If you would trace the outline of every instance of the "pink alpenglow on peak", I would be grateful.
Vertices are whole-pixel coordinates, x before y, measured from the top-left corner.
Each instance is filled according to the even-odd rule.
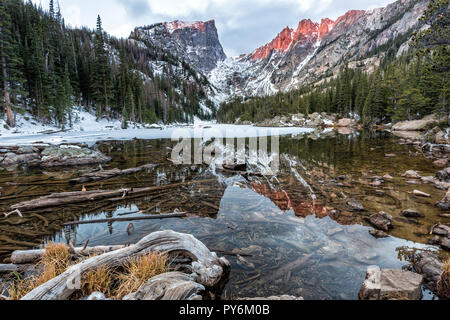
[[[255,50],[252,55],[253,59],[266,59],[274,50],[284,52],[288,50],[293,42],[300,40],[305,41],[316,42],[321,39],[332,30],[335,24],[331,19],[325,18],[319,23],[314,22],[309,19],[305,19],[300,21],[296,30],[287,27],[274,39],[269,43]]]
[[[200,21],[188,22],[177,20],[170,22],[163,22],[164,26],[168,29],[170,33],[174,32],[175,30],[188,28],[191,29],[195,29],[199,30],[203,32],[206,32],[206,28],[207,24],[215,24],[215,20],[211,20],[204,22]]]

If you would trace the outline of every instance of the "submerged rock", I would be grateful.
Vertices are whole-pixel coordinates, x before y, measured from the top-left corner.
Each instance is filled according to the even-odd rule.
[[[448,159],[442,158],[444,159],[439,159],[433,162],[434,165],[440,167],[445,167],[448,163]]]
[[[366,210],[362,204],[353,198],[350,198],[350,199],[346,201],[346,205],[349,209],[351,211],[359,211],[361,212],[366,211]]]
[[[415,210],[410,209],[406,209],[400,214],[403,216],[409,218],[421,218],[426,217],[423,214]]]
[[[412,170],[409,170],[407,171],[401,176],[407,178],[420,179],[421,177],[416,171]]]
[[[385,231],[375,229],[371,229],[370,231],[369,229],[369,233],[373,236],[378,239],[379,238],[386,238],[390,236],[384,232]]]
[[[360,290],[359,295],[359,300],[396,300],[400,299],[417,300],[422,299],[422,292],[421,287],[423,280],[423,276],[419,274],[408,271],[386,269],[380,270],[379,266],[372,266],[367,269],[366,278]]]
[[[381,230],[386,231],[387,231],[393,228],[392,221],[392,216],[386,213],[381,211],[381,212],[374,214],[373,215],[369,217],[369,221],[372,225]]]

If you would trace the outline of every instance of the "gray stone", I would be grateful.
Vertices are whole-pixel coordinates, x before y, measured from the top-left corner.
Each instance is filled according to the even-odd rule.
[[[109,162],[111,158],[98,151],[93,150],[86,148],[82,148],[73,146],[65,147],[60,147],[52,146],[44,149],[41,154],[42,158],[41,166],[46,167],[71,166],[83,165],[98,164]]]
[[[438,207],[442,210],[446,211],[450,210],[450,191],[449,189],[443,199],[435,204]]]
[[[415,210],[411,209],[406,209],[400,214],[403,216],[409,218],[421,218],[426,217],[423,214]]]
[[[386,231],[387,231],[393,228],[392,221],[392,216],[386,213],[381,211],[381,212],[374,214],[370,216],[369,221],[372,225],[381,230]]]
[[[409,170],[407,171],[401,176],[407,178],[420,179],[421,177],[416,171],[412,170]]]
[[[379,238],[386,238],[390,236],[384,232],[385,231],[374,229],[370,229],[369,232],[371,235],[378,239]]]
[[[434,225],[431,229],[431,233],[433,234],[442,236],[447,237],[450,235],[450,227],[446,225],[440,224],[436,225]]]
[[[443,264],[438,254],[426,251],[425,252],[421,252],[417,254],[412,265],[414,270],[418,273],[424,276],[424,283],[430,290],[435,291],[437,283],[440,279],[443,271]]]
[[[360,290],[359,295],[360,300],[394,300],[399,299],[420,300],[422,297],[422,291],[421,287],[423,280],[423,276],[409,271],[386,269],[380,270],[379,266],[369,266],[366,273],[366,278]]]
[[[447,250],[445,251],[450,251],[450,239],[447,237],[446,237],[442,239],[440,244],[442,249]]]
[[[346,206],[348,207],[350,211],[366,211],[366,210],[362,204],[356,200],[352,198],[350,198],[350,199],[346,201]]]

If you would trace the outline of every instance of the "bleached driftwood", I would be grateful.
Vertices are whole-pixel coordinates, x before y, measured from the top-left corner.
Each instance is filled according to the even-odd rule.
[[[168,272],[151,278],[147,283],[140,287],[138,291],[130,294],[124,297],[123,300],[202,300],[201,293],[205,291],[205,287],[195,281],[195,275],[190,275],[180,272]]]
[[[11,210],[15,210],[18,209],[23,212],[52,207],[68,205],[86,202],[120,197],[125,199],[127,196],[145,194],[152,192],[176,188],[181,186],[216,181],[213,179],[209,179],[205,180],[201,180],[184,182],[165,185],[140,188],[136,188],[112,190],[77,191],[73,192],[69,192],[57,193],[31,200],[19,203],[11,206]]]
[[[152,164],[148,164],[139,167],[131,168],[126,169],[122,170],[116,168],[111,170],[101,170],[85,174],[78,178],[72,179],[71,178],[70,182],[75,183],[82,183],[99,181],[113,178],[113,177],[125,175],[132,174],[145,170],[149,170],[153,169],[159,165]]]
[[[13,252],[10,259],[13,264],[24,264],[36,262],[38,260],[45,254],[46,249],[39,249],[35,250],[17,250]],[[85,247],[79,247],[75,248],[75,254],[88,256],[91,255],[96,255],[105,253],[121,249],[125,247],[124,245],[115,245],[113,246],[103,246],[89,247],[83,248]]]
[[[100,266],[117,267],[132,258],[153,252],[182,253],[191,258],[192,262],[190,266],[192,273],[195,273],[195,281],[206,287],[213,287],[219,283],[230,265],[224,257],[218,258],[216,254],[212,252],[201,242],[191,235],[179,233],[169,230],[152,233],[140,240],[137,244],[90,258],[69,268],[65,272],[31,291],[21,300],[63,300],[67,299],[80,287],[79,283],[81,275]]]

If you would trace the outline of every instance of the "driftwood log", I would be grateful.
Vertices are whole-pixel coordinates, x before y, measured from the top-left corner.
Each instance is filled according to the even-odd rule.
[[[152,192],[176,188],[182,186],[215,181],[215,179],[208,179],[206,180],[201,180],[184,182],[165,185],[142,188],[136,188],[112,190],[103,190],[81,191],[57,193],[31,200],[19,203],[11,206],[11,210],[15,210],[17,209],[23,212],[52,207],[68,205],[92,201],[95,201],[113,198],[121,197],[125,199],[128,196],[144,194]]]
[[[72,179],[69,181],[72,183],[82,183],[93,182],[110,179],[119,176],[125,175],[132,174],[145,170],[152,170],[159,165],[153,164],[148,164],[138,167],[134,168],[130,168],[122,170],[116,168],[111,170],[102,170],[90,173],[85,174],[78,178]]]
[[[93,257],[71,267],[58,276],[29,292],[22,300],[66,300],[76,291],[80,288],[80,281],[81,277],[84,273],[102,266],[115,267],[121,266],[125,262],[132,258],[153,252],[182,253],[191,258],[192,262],[190,266],[192,271],[195,275],[195,281],[207,288],[212,288],[220,283],[226,271],[230,266],[229,261],[222,257],[218,258],[216,254],[212,252],[201,242],[191,235],[179,233],[169,230],[152,233],[145,237],[134,245]]]
[[[202,300],[202,293],[205,291],[205,287],[195,281],[195,275],[191,274],[190,275],[180,272],[169,272],[153,277],[136,292],[128,295],[123,298],[123,300]]]
[[[12,263],[17,265],[24,264],[33,263],[39,260],[45,254],[46,250],[44,249],[39,249],[35,250],[17,250],[13,252],[10,259]],[[75,254],[87,256],[96,255],[118,250],[124,248],[124,245],[115,245],[113,246],[103,246],[89,247],[83,248],[85,247],[79,247],[75,248]]]

